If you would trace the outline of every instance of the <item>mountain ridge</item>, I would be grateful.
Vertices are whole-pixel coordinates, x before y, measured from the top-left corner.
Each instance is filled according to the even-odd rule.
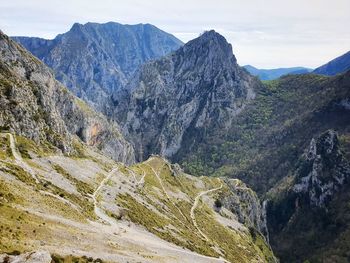
[[[312,69],[303,67],[294,67],[286,68],[266,69],[260,69],[256,68],[250,65],[246,65],[242,67],[245,68],[250,73],[255,76],[259,77],[260,80],[273,80],[278,78],[284,75],[291,74],[304,74],[309,73],[313,70]]]
[[[319,74],[331,76],[333,76],[337,74],[343,73],[349,70],[350,70],[350,51],[349,51],[344,54],[336,58],[321,66],[317,68],[313,71],[314,73]]]
[[[127,83],[128,80],[140,65],[147,61],[164,55],[180,47],[183,43],[171,35],[161,30],[150,24],[124,25],[114,22],[103,23],[105,24],[93,23],[88,23],[84,24],[76,23],[65,33],[57,35],[53,40],[46,40],[38,38],[22,37],[12,37],[54,70],[57,79],[67,86],[74,94],[83,99],[95,108],[102,112],[107,113],[111,112],[114,104],[112,95]]]

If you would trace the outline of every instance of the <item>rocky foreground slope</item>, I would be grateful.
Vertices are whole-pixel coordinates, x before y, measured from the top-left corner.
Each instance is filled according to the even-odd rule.
[[[96,113],[57,82],[47,68],[20,46],[1,33],[0,38],[0,97],[1,101],[0,122],[0,260],[10,262],[14,260],[66,262],[76,261],[85,262],[274,262],[275,258],[268,244],[265,210],[255,193],[239,180],[207,177],[194,177],[183,172],[178,165],[172,165],[166,160],[154,155],[144,162],[128,166],[121,162],[132,162],[132,149],[118,131],[118,126]]]
[[[103,24],[93,23],[81,24],[75,23],[69,31],[63,34],[58,35],[55,39],[51,40],[27,37],[13,37],[17,41],[54,70],[57,79],[65,85],[76,95],[86,101],[97,109],[107,114],[111,112],[114,104],[112,96],[122,87],[126,84],[128,80],[137,69],[141,65],[147,61],[163,56],[179,48],[183,44],[180,40],[150,24],[124,25],[113,22]]]
[[[3,132],[0,137],[1,142],[0,163],[0,252],[21,253],[27,251],[48,251],[56,263],[61,258],[80,258],[84,263],[91,259],[101,259],[105,262],[273,262],[274,258],[266,240],[266,222],[265,213],[255,193],[238,180],[203,177],[197,178],[183,173],[178,166],[172,165],[163,159],[155,156],[142,163],[127,167],[92,151],[88,146],[84,146],[85,156],[72,158],[49,151],[45,148],[37,147],[30,139]]]

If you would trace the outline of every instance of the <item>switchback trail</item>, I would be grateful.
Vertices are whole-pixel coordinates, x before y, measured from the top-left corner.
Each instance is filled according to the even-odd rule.
[[[204,191],[199,193],[195,198],[194,204],[193,205],[191,209],[190,216],[194,225],[203,238],[207,241],[209,241],[209,239],[206,234],[203,233],[199,227],[196,221],[195,214],[195,210],[198,205],[199,201],[201,198],[201,197],[210,193],[213,192],[220,190],[223,186],[222,182],[221,185],[222,186],[213,189]]]
[[[109,173],[100,183],[91,197],[92,197],[94,205],[94,211],[97,217],[99,217],[101,220],[106,222],[112,226],[114,226],[118,227],[118,230],[120,228],[116,223],[113,218],[112,218],[105,213],[99,206],[98,208],[98,202],[97,197],[100,191],[104,186],[109,179],[120,169],[118,168],[113,168]]]

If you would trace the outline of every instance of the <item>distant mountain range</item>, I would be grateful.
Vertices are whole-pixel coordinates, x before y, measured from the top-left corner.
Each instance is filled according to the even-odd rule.
[[[312,69],[303,67],[280,68],[274,69],[259,69],[254,67],[250,65],[247,65],[243,67],[251,74],[258,77],[262,80],[271,80],[276,79],[284,75],[291,74],[303,74],[308,73],[312,71]]]
[[[350,51],[346,53],[319,67],[314,70],[313,73],[321,74],[324,75],[328,75],[330,76],[345,72],[346,71],[350,70]]]
[[[282,68],[272,69],[260,69],[253,67],[255,66],[247,65],[243,66],[249,73],[255,76],[259,77],[260,80],[273,80],[278,78],[284,75],[291,74],[293,75],[298,74],[314,73],[318,74],[331,76],[346,72],[346,71],[350,70],[350,51],[346,53],[319,67],[314,70],[309,68],[301,67]]]
[[[148,61],[165,55],[181,47],[183,43],[172,35],[165,32],[150,24],[125,25],[113,22],[102,24],[92,23],[81,24],[75,23],[69,31],[63,34],[58,35],[55,39],[49,40],[32,37],[11,37],[21,44],[33,54],[54,70],[57,79],[67,86],[74,94],[86,101],[97,109],[105,113],[109,112],[113,106],[112,95],[127,83],[129,79],[139,66]]]

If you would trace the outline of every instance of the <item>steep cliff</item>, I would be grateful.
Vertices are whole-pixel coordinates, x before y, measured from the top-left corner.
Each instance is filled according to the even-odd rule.
[[[239,67],[233,54],[231,45],[226,42],[225,38],[214,31],[204,32],[200,37],[189,42],[181,48],[173,53],[160,59],[147,63],[139,70],[125,89],[115,97],[116,103],[115,117],[121,124],[125,132],[138,150],[136,152],[139,159],[147,158],[151,153],[159,153],[164,156],[175,158],[179,151],[188,152],[194,145],[205,137],[208,130],[229,130],[233,119],[240,113],[248,101],[254,98],[255,94],[254,89],[261,84],[245,71]]]
[[[55,80],[51,71],[41,62],[16,43],[0,32],[0,50],[1,54],[0,63],[0,98],[1,102],[0,121],[1,129],[11,131],[29,138],[38,143],[50,142],[65,153],[78,153],[73,144],[73,135],[76,135],[87,144],[98,148],[103,152],[116,160],[130,163],[134,161],[133,147],[123,138],[116,123],[109,122],[100,114],[95,112],[83,102],[75,97],[61,84]]]
[[[75,23],[69,31],[59,35],[54,40],[47,40],[38,38],[22,37],[12,37],[30,51],[54,70],[57,79],[65,85],[76,95],[86,101],[100,111],[108,114],[112,111],[113,105],[112,95],[127,83],[127,81],[140,65],[147,61],[163,56],[180,47],[183,43],[171,35],[149,24],[125,25],[112,22],[103,24],[93,23],[83,24]]]

